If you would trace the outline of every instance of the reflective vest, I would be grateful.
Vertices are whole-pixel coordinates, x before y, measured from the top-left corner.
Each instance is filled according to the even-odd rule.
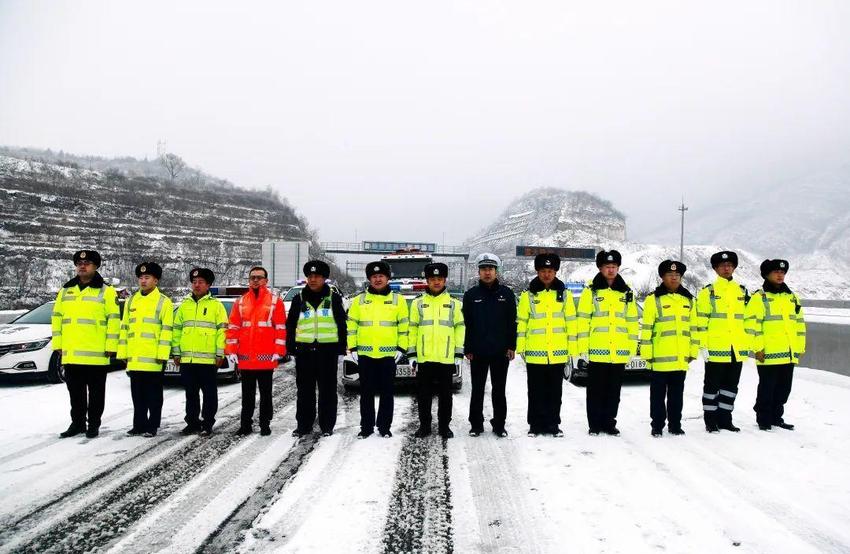
[[[788,292],[775,293],[759,290],[752,297],[746,308],[746,332],[751,336],[753,356],[758,352],[764,350],[764,361],[757,364],[764,365],[797,364],[806,347],[806,330],[802,307],[796,295]]]
[[[332,312],[332,300],[331,295],[324,297],[316,309],[306,300],[302,291],[301,296],[301,308],[296,329],[295,341],[301,343],[336,343],[339,339],[337,325]]]
[[[392,357],[397,350],[404,352],[407,348],[409,326],[407,301],[398,293],[392,292],[386,295],[376,294],[367,291],[356,296],[349,309],[347,324],[347,340],[349,350],[356,350],[358,354],[373,358]]]
[[[108,365],[110,361],[105,352],[117,352],[120,322],[120,313],[114,288],[105,284],[98,288],[88,286],[81,291],[78,285],[61,289],[57,295],[51,318],[52,336],[52,349],[61,351],[63,364]]]
[[[735,281],[718,277],[717,281],[702,288],[696,298],[696,321],[695,336],[698,347],[708,350],[708,361],[724,363],[732,362],[732,352],[734,348],[736,361],[743,361],[750,353],[750,340],[744,328],[745,311],[748,295],[746,288]]]
[[[123,314],[118,345],[118,358],[127,360],[127,371],[162,371],[164,362],[168,359],[171,347],[173,316],[173,305],[171,300],[162,294],[158,288],[154,288],[151,292],[144,296],[139,290],[127,300]]]
[[[653,371],[679,371],[688,369],[688,358],[696,358],[698,351],[696,343],[692,342],[691,331],[695,323],[695,304],[692,299],[677,293],[659,295],[653,294],[647,297],[644,303],[641,331],[640,355]]]
[[[418,363],[431,362],[449,364],[457,357],[462,357],[465,334],[465,326],[461,302],[444,291],[435,297],[427,293],[413,300],[410,312],[410,339],[408,349],[408,356],[416,357]]]
[[[639,317],[636,303],[632,292],[615,291],[609,288],[593,290],[590,281],[580,295],[577,311],[578,322],[577,331],[578,352],[587,354],[590,362],[626,364],[637,354],[639,335]]]
[[[202,364],[215,364],[216,357],[224,357],[225,336],[228,323],[228,315],[224,306],[221,301],[207,293],[205,296],[196,301],[191,295],[183,300],[175,313],[171,343],[171,356],[181,356],[181,363]]]
[[[558,291],[549,289],[535,293],[528,290],[522,292],[517,309],[517,352],[523,355],[527,364],[558,364],[565,363],[571,355],[577,354],[576,333],[576,313],[572,295],[569,290]]]
[[[237,354],[240,370],[260,370],[275,369],[279,363],[273,359],[275,354],[282,358],[286,353],[286,318],[284,304],[277,291],[271,291],[266,287],[261,287],[257,296],[250,290],[235,303],[230,315],[225,348],[225,354]]]

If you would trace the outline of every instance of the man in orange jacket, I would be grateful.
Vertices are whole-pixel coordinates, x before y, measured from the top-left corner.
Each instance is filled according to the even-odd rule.
[[[263,267],[253,267],[249,272],[249,291],[234,304],[230,316],[225,351],[232,366],[238,365],[242,378],[242,402],[241,425],[236,435],[246,435],[252,432],[253,418],[257,385],[259,385],[260,397],[259,419],[261,435],[269,435],[272,415],[272,381],[273,371],[286,353],[286,316],[283,301],[276,291],[270,291],[267,286],[268,279],[267,272]]]

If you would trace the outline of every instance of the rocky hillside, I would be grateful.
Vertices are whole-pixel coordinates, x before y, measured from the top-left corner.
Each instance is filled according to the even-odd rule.
[[[306,224],[287,203],[272,193],[245,190],[226,183],[209,180],[200,183],[197,179],[176,182],[111,167],[103,171],[86,169],[75,163],[50,163],[0,154],[0,294],[0,308],[29,307],[51,297],[62,283],[74,274],[69,256],[78,248],[89,247],[100,251],[105,261],[100,271],[104,276],[118,278],[124,284],[134,284],[134,267],[142,260],[157,260],[165,269],[161,285],[166,288],[185,286],[186,273],[194,265],[210,266],[216,273],[218,283],[241,283],[249,267],[261,260],[261,242],[266,239],[312,239]]]

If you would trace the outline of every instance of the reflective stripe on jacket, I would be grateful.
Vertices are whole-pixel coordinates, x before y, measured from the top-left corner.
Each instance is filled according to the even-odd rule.
[[[118,349],[118,358],[127,360],[127,371],[162,371],[164,363],[170,355],[173,318],[173,305],[171,300],[161,293],[159,288],[155,288],[145,296],[139,290],[127,300],[122,319]]]
[[[696,358],[698,350],[691,338],[692,328],[695,324],[695,304],[692,298],[678,293],[661,294],[657,292],[645,298],[641,329],[640,357],[646,360],[652,371],[679,371],[689,369],[688,358]]]
[[[378,294],[367,291],[356,296],[349,309],[347,322],[348,346],[349,350],[356,350],[358,354],[373,358],[393,357],[396,351],[406,352],[408,346],[409,320],[407,300],[398,293]]]
[[[708,350],[708,361],[725,363],[732,362],[732,352],[734,348],[736,360],[741,361],[750,355],[750,340],[744,326],[745,310],[748,298],[747,289],[735,281],[718,277],[716,281],[702,288],[696,298],[696,323],[695,336],[698,347]]]
[[[410,310],[410,343],[408,347],[408,356],[416,356],[418,363],[431,362],[447,364],[453,363],[454,359],[463,357],[463,347],[465,335],[465,327],[461,302],[444,291],[435,297],[427,293],[413,300]]]
[[[81,291],[78,284],[61,289],[57,295],[51,318],[52,338],[52,349],[62,351],[62,364],[101,365],[108,365],[110,361],[105,352],[117,352],[118,348],[120,321],[120,313],[114,288],[103,284],[99,287],[88,286]]]
[[[619,282],[628,290],[616,290],[609,288],[592,288],[599,279],[589,282],[581,294],[577,308],[578,326],[577,339],[579,352],[588,354],[589,361],[605,363],[626,364],[636,355],[639,337],[639,319],[637,306],[632,292],[618,274]]]
[[[802,307],[796,295],[790,291],[777,293],[759,290],[752,297],[746,308],[746,332],[751,336],[753,356],[757,352],[764,351],[764,361],[757,364],[766,365],[797,364],[806,347],[806,329]]]
[[[576,331],[577,326],[575,306],[572,295],[569,290],[546,289],[535,292],[528,290],[522,292],[517,310],[517,352],[524,355],[525,362],[532,364],[557,364],[566,363],[570,356],[577,354]]]
[[[183,300],[176,312],[174,317],[171,356],[181,356],[181,363],[204,364],[215,364],[216,357],[224,357],[225,338],[228,321],[228,316],[226,309],[221,301],[208,293],[196,301],[191,295]]]
[[[273,359],[275,353],[282,358],[286,353],[286,318],[284,304],[277,291],[271,291],[266,287],[260,287],[257,297],[251,289],[235,302],[230,315],[225,348],[225,354],[237,354],[240,370],[252,370],[275,369],[279,363]]]

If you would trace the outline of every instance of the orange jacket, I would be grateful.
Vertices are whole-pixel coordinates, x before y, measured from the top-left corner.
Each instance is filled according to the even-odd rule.
[[[251,289],[234,304],[230,315],[225,350],[226,355],[237,354],[240,371],[276,369],[278,362],[272,360],[273,355],[277,354],[282,357],[286,354],[286,316],[283,302],[276,290],[272,292],[267,287],[261,287],[257,298]]]

